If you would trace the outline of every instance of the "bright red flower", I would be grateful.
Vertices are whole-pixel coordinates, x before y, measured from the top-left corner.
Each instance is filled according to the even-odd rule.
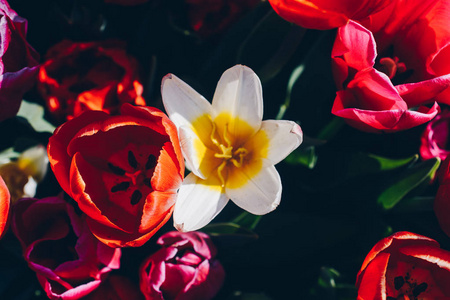
[[[206,37],[223,32],[227,28],[233,23],[237,21],[243,14],[256,6],[262,0],[185,0],[188,7],[188,14],[191,26],[201,36]]]
[[[98,42],[78,43],[65,40],[50,48],[46,55],[46,60],[39,69],[39,79],[38,86],[40,93],[45,100],[49,111],[60,121],[69,120],[87,110],[100,110],[109,113],[117,113],[122,103],[129,103],[139,105],[146,105],[142,97],[143,89],[138,77],[137,61],[126,53],[124,42],[114,40]]]
[[[343,1],[329,0],[269,0],[274,10],[284,19],[306,28],[325,30],[339,27],[344,25],[351,20],[363,20],[368,18],[385,7],[390,4],[393,0],[377,0],[373,1],[365,0],[347,0]]]
[[[10,194],[8,189],[4,181],[0,175],[0,238],[2,237],[7,229],[9,220],[10,204]]]
[[[49,139],[48,153],[51,166],[61,186],[78,204],[81,210],[87,214],[87,222],[93,234],[103,242],[111,246],[141,246],[171,217],[178,189],[184,177],[184,162],[181,152],[176,128],[166,115],[156,108],[146,107],[135,107],[125,103],[121,108],[120,115],[112,116],[100,111],[89,111],[65,123],[55,130],[54,135]]]
[[[184,233],[175,231],[169,232],[160,237],[157,242],[162,248],[147,258],[140,267],[140,287],[147,300],[201,300],[212,299],[220,289],[223,283],[225,275],[224,271],[219,261],[215,259],[216,253],[216,248],[207,234],[200,232],[192,232]]]
[[[421,137],[420,155],[424,159],[430,159],[435,157],[439,157],[442,161],[446,159],[450,151],[447,146],[449,138],[450,120],[450,110],[445,110],[439,114],[432,120],[428,124]]]
[[[42,199],[23,198],[14,205],[12,217],[12,229],[22,245],[24,257],[31,269],[35,271],[38,279],[50,299],[79,299],[94,291],[113,269],[118,269],[120,265],[121,250],[111,248],[98,241],[89,230],[84,217],[76,214],[73,207],[66,202],[60,197],[50,197]]]
[[[406,70],[399,78],[394,78],[401,82],[413,83],[436,78],[450,73],[450,30],[448,23],[450,16],[450,0],[426,0],[422,1],[408,0],[397,0],[389,8],[374,15],[368,23],[361,23],[373,32],[377,43],[377,47],[380,57],[390,57],[398,60],[405,66]],[[450,87],[440,93],[435,97],[437,102],[450,104]]]
[[[377,55],[376,43],[371,32],[362,26],[352,21],[346,25],[339,28],[335,43],[332,52],[333,64],[338,91],[332,110],[333,114],[345,118],[350,125],[362,130],[374,132],[389,132],[407,129],[417,126],[431,120],[440,110],[435,102],[431,108],[421,105],[433,102],[444,91],[450,86],[450,75],[445,75],[422,81],[411,83],[403,83],[410,73],[408,64],[403,63],[402,58]],[[404,84],[393,84],[399,82]],[[413,110],[417,106],[421,107]]]
[[[39,62],[39,54],[30,46],[26,40],[27,26],[27,21],[19,16],[15,11],[11,9],[7,1],[0,0],[0,85],[1,89],[0,98],[0,122],[16,115],[22,101],[23,94],[34,84]]]
[[[450,295],[450,261],[450,252],[440,248],[437,242],[427,237],[408,232],[398,232],[379,241],[367,255],[357,276],[358,300],[373,300],[418,299],[449,299]]]

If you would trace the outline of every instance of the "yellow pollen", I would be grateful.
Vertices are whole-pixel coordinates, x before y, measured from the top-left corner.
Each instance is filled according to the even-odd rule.
[[[232,143],[228,135],[228,124],[225,124],[224,131],[222,137],[226,145],[222,144],[215,138],[216,130],[216,125],[213,121],[211,126],[213,126],[211,134],[211,142],[219,148],[220,152],[214,154],[215,157],[223,159],[222,163],[221,163],[217,169],[218,176],[223,188],[226,180],[223,173],[229,161],[236,167],[242,167],[244,160],[244,158],[248,153],[247,149],[241,147],[237,149],[237,150],[233,152],[233,148]]]

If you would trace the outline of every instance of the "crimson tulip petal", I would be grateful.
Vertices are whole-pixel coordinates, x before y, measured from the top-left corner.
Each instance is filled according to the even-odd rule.
[[[27,21],[12,10],[7,1],[2,0],[0,4],[0,87],[2,92],[0,95],[0,121],[16,116],[19,109],[24,93],[31,88],[35,81],[38,69],[39,59],[39,54],[30,46],[26,40],[27,26]]]
[[[10,203],[10,195],[7,187],[4,181],[0,175],[0,238],[3,236],[7,228],[8,223],[9,219]]]
[[[211,299],[216,295],[224,281],[225,273],[219,261],[214,258],[217,250],[207,234],[200,232],[190,232],[186,233],[176,232],[169,232],[158,238],[158,243],[162,248],[147,258],[142,264],[140,268],[140,286],[141,290],[147,299],[197,299],[202,300]],[[199,249],[201,253],[197,252]]]
[[[447,282],[450,278],[450,252],[441,249],[437,242],[427,237],[408,232],[398,232],[383,239],[376,244],[369,253],[364,261],[360,271],[357,276],[356,285],[358,289],[358,299],[364,300],[375,299],[447,299],[450,295],[450,289]]]
[[[63,176],[70,168],[71,160],[67,152],[67,146],[74,135],[85,126],[95,121],[103,120],[107,117],[107,113],[96,111],[91,111],[84,114],[82,118],[77,118],[72,120],[65,126],[58,127],[50,138],[47,149],[50,164],[53,171],[58,178],[59,183],[65,192],[69,193],[70,189],[69,176]]]
[[[274,10],[284,19],[306,28],[322,30],[326,30],[340,27],[348,23],[350,19],[362,21],[385,7],[391,3],[391,1],[380,0],[374,1],[354,1],[350,0],[337,2],[328,0],[269,0]]]
[[[414,107],[426,103],[433,102],[443,91],[447,90],[450,86],[450,74],[415,83],[411,83],[399,85],[395,86],[398,92],[403,99],[408,105],[410,107]]]
[[[92,235],[85,221],[85,215],[81,216],[76,213],[73,207],[60,197],[52,197],[43,199],[21,198],[13,208],[12,227],[14,233],[22,244],[24,256],[30,268],[35,271],[39,281],[50,299],[77,299],[90,293],[99,286],[101,282],[113,268],[117,270],[120,266],[120,249],[115,249],[105,246]]]
[[[336,61],[345,60],[345,65],[356,70],[363,70],[374,66],[377,55],[376,44],[373,36],[370,31],[359,24],[351,21],[345,26],[340,27],[334,43],[331,55],[333,60]],[[344,81],[348,74],[342,75],[337,75],[341,83]]]
[[[55,117],[57,121],[70,120],[86,111],[93,110],[100,110],[109,113],[117,113],[121,105],[125,103],[130,103],[134,105],[141,105],[146,104],[142,97],[143,88],[139,81],[138,65],[135,59],[127,53],[125,43],[117,40],[108,40],[92,42],[73,42],[64,40],[47,50],[46,59],[39,69],[38,91],[45,100],[51,114]]]
[[[426,123],[435,117],[440,110],[436,102],[431,108],[423,107],[416,111],[404,110],[395,110],[377,111],[363,110],[352,108],[348,108],[337,111],[338,105],[336,101],[332,111],[336,115],[345,118],[349,124],[361,130],[369,132],[377,132],[381,131],[386,132],[393,132],[407,129]],[[338,97],[340,96],[338,91]]]
[[[77,202],[79,207],[87,216],[87,223],[94,235],[104,243],[112,247],[139,246],[146,242],[154,233],[170,219],[179,187],[184,177],[184,163],[175,126],[166,115],[156,108],[142,107],[135,107],[129,104],[123,104],[120,115],[111,116],[103,112],[89,111],[61,125],[50,139],[48,149],[51,165],[57,179],[66,192]]]
[[[145,202],[143,209],[144,213],[141,219],[141,224],[139,230],[144,232],[150,229],[154,229],[154,224],[156,219],[160,218],[159,216],[171,215],[172,210],[173,211],[177,195],[176,192],[168,192],[152,191],[148,196]],[[162,218],[161,222],[164,220]],[[155,204],[160,203],[162,204]]]

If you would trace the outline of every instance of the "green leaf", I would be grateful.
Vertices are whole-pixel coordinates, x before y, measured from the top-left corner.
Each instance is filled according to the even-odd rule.
[[[304,64],[301,64],[295,68],[292,72],[289,79],[287,86],[285,101],[280,107],[277,115],[276,118],[278,120],[282,119],[291,102],[291,98],[292,90],[295,84],[302,74],[305,68]]]
[[[294,165],[302,165],[310,169],[314,168],[317,162],[317,157],[314,146],[311,146],[307,147],[299,147],[288,156],[285,158],[284,162]]]
[[[368,154],[368,157],[377,161],[379,165],[379,170],[382,171],[386,171],[396,169],[407,165],[414,162],[418,160],[418,155],[413,155],[413,156],[401,159],[392,159],[379,156],[371,154]]]
[[[212,236],[229,235],[236,235],[247,236],[256,239],[258,236],[252,231],[237,224],[229,222],[225,222],[223,223],[213,223],[206,226],[201,229],[201,231],[206,233]]]
[[[232,223],[236,224],[242,227],[244,227],[250,230],[254,230],[259,222],[262,216],[260,215],[254,215],[245,211],[243,211],[240,215],[233,220],[232,219]]]
[[[435,173],[438,168],[440,164],[440,158],[434,158],[420,163],[415,166],[408,169],[391,185],[381,193],[378,197],[377,201],[383,208],[387,210],[392,208],[402,199],[410,192],[417,187],[422,183],[429,181],[434,177]]]
[[[25,118],[34,129],[39,132],[48,132],[53,133],[56,127],[51,124],[44,119],[44,108],[40,105],[23,100],[18,113],[17,116]]]
[[[336,187],[348,183],[354,184],[355,179],[361,180],[365,176],[376,174],[383,177],[380,178],[381,182],[386,182],[386,176],[381,173],[405,168],[417,161],[419,155],[414,155],[409,157],[398,159],[392,159],[368,153],[343,151],[338,152],[334,151],[329,151],[327,152],[321,152],[321,163],[318,169],[322,168],[322,172],[324,172],[329,187]],[[337,170],[334,172],[329,172],[330,169]]]

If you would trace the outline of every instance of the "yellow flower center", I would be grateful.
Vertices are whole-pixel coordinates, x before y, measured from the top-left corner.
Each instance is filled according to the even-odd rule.
[[[265,132],[260,130],[256,134],[253,128],[245,121],[239,118],[232,117],[227,113],[222,113],[213,120],[210,115],[203,115],[199,117],[192,123],[194,132],[197,134],[198,139],[195,140],[194,145],[201,172],[207,177],[213,176],[210,183],[220,187],[237,188],[243,185],[254,176],[259,173],[262,168],[262,159],[267,157],[269,141]]]
[[[217,169],[218,176],[220,180],[222,188],[225,186],[225,180],[223,172],[226,166],[229,162],[238,168],[242,167],[244,161],[244,157],[248,154],[248,150],[242,147],[240,147],[234,151],[233,150],[232,143],[228,135],[228,123],[226,123],[224,127],[224,131],[222,136],[225,143],[225,145],[221,143],[215,138],[216,130],[216,125],[212,121],[213,127],[211,134],[211,142],[219,148],[220,152],[214,154],[214,157],[222,159],[222,162]]]

